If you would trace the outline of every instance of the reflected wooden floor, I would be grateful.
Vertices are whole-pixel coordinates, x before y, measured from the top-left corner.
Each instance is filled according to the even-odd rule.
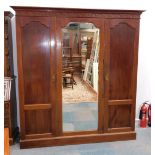
[[[82,80],[79,76],[75,76],[74,78],[76,82],[76,86],[75,84],[73,89],[71,88],[64,88],[62,89],[63,103],[72,103],[87,102],[97,102],[97,93],[96,93]]]

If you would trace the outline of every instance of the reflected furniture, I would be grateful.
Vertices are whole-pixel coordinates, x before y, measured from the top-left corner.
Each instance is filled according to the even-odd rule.
[[[63,63],[67,62],[68,66],[70,66],[74,67],[76,72],[80,72],[81,70],[81,55],[79,53],[79,49],[78,47],[79,45],[80,44],[75,41],[76,39],[75,30],[70,30],[66,29],[65,32],[64,34],[63,32],[62,45],[62,57],[63,55],[62,59]],[[78,31],[77,29],[76,31]]]
[[[74,71],[73,67],[66,67],[68,68],[63,68],[62,74],[63,82],[63,87],[68,87],[68,85],[72,87],[72,90],[75,82],[74,77]]]
[[[12,29],[11,20],[13,16],[14,15],[10,12],[6,11],[4,13],[4,77],[10,77],[12,78],[11,89],[10,99],[6,101],[4,101],[4,127],[9,129],[9,141],[11,145],[18,137],[18,133],[19,133],[18,129],[17,120],[17,109],[16,92],[16,87],[14,71],[13,52],[12,35]]]

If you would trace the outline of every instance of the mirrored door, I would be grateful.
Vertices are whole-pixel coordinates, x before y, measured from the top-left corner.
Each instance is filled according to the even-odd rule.
[[[75,22],[69,22],[62,30],[62,101],[63,123],[63,132],[73,131],[82,131],[97,130],[98,126],[98,71],[99,57],[100,35],[100,30],[93,23]]]

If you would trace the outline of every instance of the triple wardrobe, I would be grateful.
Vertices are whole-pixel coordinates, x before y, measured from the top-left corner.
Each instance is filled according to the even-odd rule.
[[[135,114],[136,96],[137,74],[138,48],[139,33],[140,15],[143,11],[137,10],[111,10],[89,9],[54,8],[28,7],[17,7],[13,7],[16,13],[16,32],[17,50],[18,72],[19,96],[20,122],[20,144],[21,148],[39,147],[48,146],[101,142],[124,140],[136,139],[135,124]],[[78,131],[63,131],[62,98],[62,49],[63,35],[62,31],[69,23],[92,23],[100,32],[99,40],[98,71],[98,125],[96,130]]]

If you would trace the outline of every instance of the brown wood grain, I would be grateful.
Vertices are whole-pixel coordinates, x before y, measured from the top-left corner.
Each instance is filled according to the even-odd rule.
[[[37,109],[35,110],[42,109],[51,109],[51,104],[49,103],[47,104],[34,104],[24,105],[24,110],[34,110]]]
[[[111,105],[107,108],[109,108],[108,115],[109,113],[109,121],[108,119],[109,123],[108,121],[109,125],[109,128],[117,128],[121,127],[119,128],[126,127],[131,127],[131,121],[130,117],[131,113],[131,105]]]
[[[52,123],[48,123],[51,122],[51,110],[47,109],[41,109],[41,110],[36,109],[34,110],[26,110],[25,113],[25,128],[26,126],[25,130],[26,134],[35,134],[50,133],[51,131],[51,129]]]
[[[107,119],[106,125],[110,128],[116,128],[121,127],[119,128],[126,127],[131,127],[133,131],[135,124],[134,125],[135,115],[135,109],[136,89],[135,91],[136,86],[135,84],[137,80],[135,74],[136,76],[137,72],[134,68],[137,66],[137,58],[138,50],[134,48],[137,47],[138,31],[138,23],[137,25],[138,20],[132,19],[134,20],[124,19],[112,19],[110,20],[106,20],[106,25],[105,25],[107,38],[106,43],[107,45],[105,57],[105,75],[106,77],[104,78],[105,84],[104,82],[105,90],[105,95],[106,103],[108,103],[107,109],[108,109],[106,113],[107,113],[106,119]],[[123,114],[119,114],[119,112],[121,113]]]
[[[25,104],[37,104],[38,102],[45,103],[49,102],[50,100],[50,49],[50,29],[41,23],[42,22],[31,21],[29,23],[25,25],[22,29],[22,36],[23,60],[23,70],[24,80]]]
[[[129,104],[133,104],[133,101],[131,99],[127,99],[125,100],[110,100],[108,101],[108,105],[122,105]]]
[[[132,91],[131,93],[132,84],[133,78],[132,80],[133,70],[133,66],[134,46],[134,40],[135,32],[133,28],[127,25],[129,24],[121,22],[113,28],[110,29],[110,63],[109,82],[109,100],[130,99],[132,98]]]
[[[17,25],[17,37],[21,38],[17,45],[18,53],[18,61],[19,75],[18,73],[19,81],[20,102],[21,124],[21,139],[25,139],[26,134],[50,133],[54,128],[54,122],[55,116],[54,118],[55,113],[54,108],[55,108],[54,104],[55,90],[54,92],[55,84],[55,64],[54,49],[51,45],[51,39],[54,40],[54,35],[51,37],[50,33],[55,30],[54,23],[51,23],[52,19],[44,17],[35,17],[30,18],[28,17],[20,18],[20,17],[16,19],[18,24]],[[51,108],[53,104],[53,108]]]
[[[34,139],[32,140],[28,139],[26,140],[22,140],[20,143],[20,147],[21,149],[30,148],[41,147],[54,146],[69,145],[82,144],[97,143],[102,142],[106,142],[119,141],[132,140],[136,139],[136,133],[132,131],[127,132],[111,133],[99,134],[95,134],[81,135],[63,136],[56,137],[50,138],[40,138],[38,142],[38,139]]]

